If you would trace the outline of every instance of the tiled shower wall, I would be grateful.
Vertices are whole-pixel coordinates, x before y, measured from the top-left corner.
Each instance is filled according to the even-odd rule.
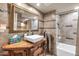
[[[71,13],[64,14],[60,16],[59,17],[58,26],[58,30],[60,30],[60,32],[59,36],[61,36],[61,39],[58,40],[63,43],[72,45],[76,45],[76,41],[77,33],[77,24],[78,16],[78,12],[73,12]]]
[[[44,16],[44,31],[48,32],[49,33],[53,34],[54,38],[56,38],[56,11],[51,12],[53,13],[47,14]]]

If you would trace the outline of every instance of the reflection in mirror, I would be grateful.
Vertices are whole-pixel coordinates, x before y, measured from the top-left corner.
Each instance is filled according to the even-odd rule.
[[[38,29],[38,25],[36,24],[38,24],[38,20],[36,19],[37,20],[33,19],[31,22],[32,26],[31,27],[32,30],[37,30]]]
[[[12,29],[17,30],[38,30],[38,20],[37,16],[34,15],[26,11],[16,7],[14,9],[14,28]]]

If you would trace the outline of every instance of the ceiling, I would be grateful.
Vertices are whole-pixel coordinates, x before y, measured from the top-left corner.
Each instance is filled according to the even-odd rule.
[[[66,11],[72,10],[76,7],[79,6],[79,3],[40,3],[40,6],[37,6],[36,3],[28,3],[29,5],[35,8],[41,12],[43,13],[47,13],[51,11],[56,10],[57,12],[58,13]]]

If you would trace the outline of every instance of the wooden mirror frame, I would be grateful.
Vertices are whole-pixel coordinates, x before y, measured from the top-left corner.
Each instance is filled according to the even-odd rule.
[[[8,3],[7,6],[8,7],[8,29],[9,29],[9,33],[21,33],[21,32],[28,32],[30,29],[29,30],[14,30],[14,7],[16,6],[14,4],[11,3],[11,4]],[[37,30],[33,30],[31,29],[31,31],[37,31],[39,29],[39,20],[38,20],[38,29]],[[34,14],[35,15],[38,16],[38,15]],[[31,13],[32,15],[33,13]],[[27,11],[28,12],[28,11]],[[30,13],[30,12],[29,12]]]

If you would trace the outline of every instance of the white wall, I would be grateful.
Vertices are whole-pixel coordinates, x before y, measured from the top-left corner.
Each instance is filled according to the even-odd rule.
[[[45,15],[44,18],[44,31],[48,32],[49,33],[53,34],[54,38],[56,38],[56,11],[53,11],[53,12]]]

